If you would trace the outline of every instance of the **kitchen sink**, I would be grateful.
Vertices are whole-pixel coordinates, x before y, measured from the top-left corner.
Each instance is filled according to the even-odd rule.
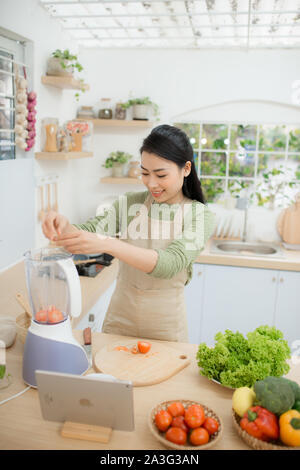
[[[233,241],[227,240],[212,240],[210,252],[213,253],[243,256],[268,257],[275,258],[280,258],[284,257],[283,253],[280,246],[274,243]]]

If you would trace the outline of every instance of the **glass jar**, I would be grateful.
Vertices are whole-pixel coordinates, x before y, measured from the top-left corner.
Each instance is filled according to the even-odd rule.
[[[128,176],[132,178],[139,178],[141,174],[140,163],[139,161],[133,161],[129,163],[129,167]]]
[[[72,146],[70,137],[66,129],[62,126],[61,125],[58,129],[57,136],[57,147],[59,152],[68,152],[72,150]]]
[[[82,106],[78,109],[77,114],[77,118],[87,119],[90,118],[94,118],[94,111],[92,106]]]
[[[57,146],[57,134],[59,123],[58,119],[56,118],[52,118],[48,117],[50,118],[44,118],[41,123],[42,127],[41,143],[41,147],[43,152],[56,152],[58,151]]]
[[[101,101],[100,108],[98,116],[101,119],[112,119],[112,112],[111,99],[109,98],[102,98]]]
[[[125,120],[126,118],[126,109],[123,108],[121,103],[117,103],[116,105],[115,112],[115,119],[121,120]]]

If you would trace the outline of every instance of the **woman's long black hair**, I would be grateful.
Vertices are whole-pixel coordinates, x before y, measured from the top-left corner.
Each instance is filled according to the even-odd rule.
[[[181,168],[183,168],[188,160],[191,162],[191,173],[186,177],[184,177],[184,181],[182,189],[184,195],[189,198],[205,204],[205,199],[202,190],[201,183],[197,175],[193,157],[194,152],[188,137],[182,130],[176,127],[164,124],[155,127],[148,136],[144,139],[142,147],[140,149],[140,154],[144,151],[155,154],[161,157],[174,162]]]

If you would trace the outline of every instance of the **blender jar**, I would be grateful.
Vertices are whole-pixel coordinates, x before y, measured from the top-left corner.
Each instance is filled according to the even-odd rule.
[[[62,263],[68,259],[72,258],[72,254],[60,248],[41,248],[43,249],[30,250],[24,254],[25,258],[25,262],[26,280],[33,317],[33,320],[38,323],[49,324],[56,324],[66,320],[70,312],[70,304],[68,280]]]

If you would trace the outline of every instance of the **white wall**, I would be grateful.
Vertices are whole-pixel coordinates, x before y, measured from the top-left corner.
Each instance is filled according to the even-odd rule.
[[[161,122],[166,123],[188,116],[187,112],[212,104],[234,100],[269,100],[288,104],[292,103],[292,82],[300,78],[299,51],[293,50],[244,52],[240,51],[154,50],[111,50],[79,49],[79,59],[85,70],[82,76],[91,88],[76,103],[73,90],[60,90],[42,85],[39,78],[45,73],[47,57],[57,48],[77,51],[76,45],[62,30],[60,24],[49,16],[36,0],[1,0],[0,26],[33,41],[34,67],[33,71],[34,87],[38,95],[38,130],[42,117],[58,117],[61,123],[76,116],[76,109],[81,105],[93,105],[98,110],[101,97],[110,97],[115,101],[128,99],[130,91],[135,97],[148,96],[161,107]],[[138,150],[148,131],[96,129],[94,137],[94,158],[62,162],[34,161],[35,173],[39,175],[54,173],[59,174],[59,210],[74,223],[79,223],[94,215],[97,207],[108,195],[117,195],[129,190],[139,190],[143,187],[100,185],[100,177],[109,173],[101,166],[111,150],[125,150],[138,157]],[[240,109],[242,115],[252,121],[260,119],[263,106],[265,118],[273,116],[273,121],[285,121],[294,122],[299,113],[297,107],[274,108],[268,104],[251,106],[244,102]],[[238,108],[228,105],[222,115],[220,108],[195,114],[204,119],[217,120],[221,118],[234,119],[239,117]],[[36,216],[36,246],[46,244]],[[35,151],[40,150],[38,137]],[[39,209],[37,200],[36,215]]]
[[[15,33],[27,42],[26,53],[26,62],[31,67],[27,72],[30,85],[37,93],[37,134],[35,150],[39,150],[40,142],[40,123],[42,118],[49,116],[58,117],[62,121],[75,116],[76,104],[73,91],[63,92],[57,89],[43,86],[41,82],[41,75],[45,73],[47,57],[57,48],[74,48],[74,44],[62,30],[61,26],[49,16],[36,0],[1,0],[0,9],[0,28],[7,31],[3,32],[12,38]],[[34,177],[51,172],[60,174],[60,181],[69,179],[61,171],[58,166],[53,166],[33,160],[34,152],[18,152],[24,169],[30,170],[30,174],[25,170],[19,183],[19,190],[22,194],[26,194],[26,201],[30,200],[30,194],[36,199],[37,194]],[[30,211],[34,210],[34,214],[28,214],[26,231],[32,230],[31,243],[39,245],[45,243],[45,239],[42,234],[37,216],[38,206],[33,209],[30,205]],[[3,195],[7,205],[5,225],[15,225],[17,216],[14,204],[10,197],[7,193]],[[17,244],[14,249],[10,249],[0,261],[0,269],[17,261],[20,257],[21,253]],[[12,167],[19,168],[20,160],[5,162],[0,162],[1,178],[11,179]],[[19,215],[23,225],[24,213],[29,207],[29,202]],[[72,187],[68,188],[66,183],[62,185],[72,191]]]

